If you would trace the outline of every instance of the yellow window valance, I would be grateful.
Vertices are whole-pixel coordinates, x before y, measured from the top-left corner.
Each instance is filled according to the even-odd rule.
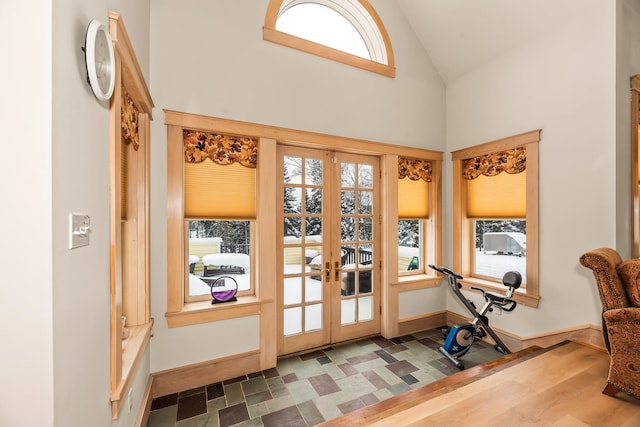
[[[258,148],[257,139],[233,136],[183,129],[184,159],[184,214],[186,218],[213,219],[217,218],[234,219],[255,219],[255,175],[257,164]],[[203,162],[208,158],[213,162]]]
[[[245,167],[256,168],[257,164],[258,148],[258,144],[257,139],[253,138],[240,137],[183,129],[184,155],[184,160],[188,163],[199,163],[203,161],[207,158],[220,165],[226,165],[234,163],[238,163]]]
[[[495,176],[503,172],[510,174],[515,174],[520,173],[526,170],[526,152],[525,147],[517,147],[512,149],[488,154],[463,160],[463,178],[468,180],[477,178],[481,175],[490,176]]]
[[[125,143],[131,143],[135,151],[137,151],[139,147],[139,131],[138,127],[139,119],[139,112],[132,99],[124,87],[122,87],[121,94],[122,92],[121,109],[121,123],[122,137]]]
[[[403,158],[398,158],[398,175],[399,179],[408,178],[413,181],[422,179],[427,182],[431,182],[432,178],[432,163],[427,160],[422,160]]]

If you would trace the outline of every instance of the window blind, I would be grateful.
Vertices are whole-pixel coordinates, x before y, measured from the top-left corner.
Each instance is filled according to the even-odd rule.
[[[407,219],[428,218],[428,182],[421,179],[417,180],[412,180],[408,178],[398,179],[398,217],[401,219]]]
[[[199,163],[184,162],[184,217],[191,219],[212,219],[216,218],[235,219],[254,219],[256,215],[255,203],[256,169],[245,167],[238,163],[234,163],[226,165],[219,165],[207,159]]]
[[[467,217],[474,218],[526,218],[526,171],[514,174],[503,172],[493,176],[487,176],[483,175],[471,180],[465,180],[467,187],[467,203],[466,207],[467,213]]]
[[[413,159],[398,157],[398,217],[401,219],[409,219],[428,218],[428,184],[432,179],[432,165],[430,161],[426,160]]]

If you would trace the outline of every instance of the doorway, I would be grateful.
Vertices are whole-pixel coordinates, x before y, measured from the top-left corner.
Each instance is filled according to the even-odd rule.
[[[380,214],[378,205],[380,176],[378,157],[288,146],[278,146],[278,230],[279,241],[277,245],[278,325],[278,354],[287,354],[379,333],[380,329],[380,258],[379,254]]]

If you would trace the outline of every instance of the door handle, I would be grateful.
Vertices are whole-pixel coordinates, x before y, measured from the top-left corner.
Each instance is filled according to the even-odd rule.
[[[325,275],[325,281],[327,284],[330,280],[330,274],[331,268],[330,263],[328,260],[325,264],[325,268],[323,271],[323,272]]]
[[[341,268],[340,263],[339,261],[335,261],[335,281],[339,281],[340,279],[340,273],[342,269]]]

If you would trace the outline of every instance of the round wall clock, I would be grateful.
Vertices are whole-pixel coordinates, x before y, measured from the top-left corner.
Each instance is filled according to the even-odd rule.
[[[87,70],[88,81],[96,98],[102,101],[110,99],[113,93],[115,84],[115,60],[111,38],[105,26],[96,20],[92,20],[87,29],[85,43],[85,58]]]

